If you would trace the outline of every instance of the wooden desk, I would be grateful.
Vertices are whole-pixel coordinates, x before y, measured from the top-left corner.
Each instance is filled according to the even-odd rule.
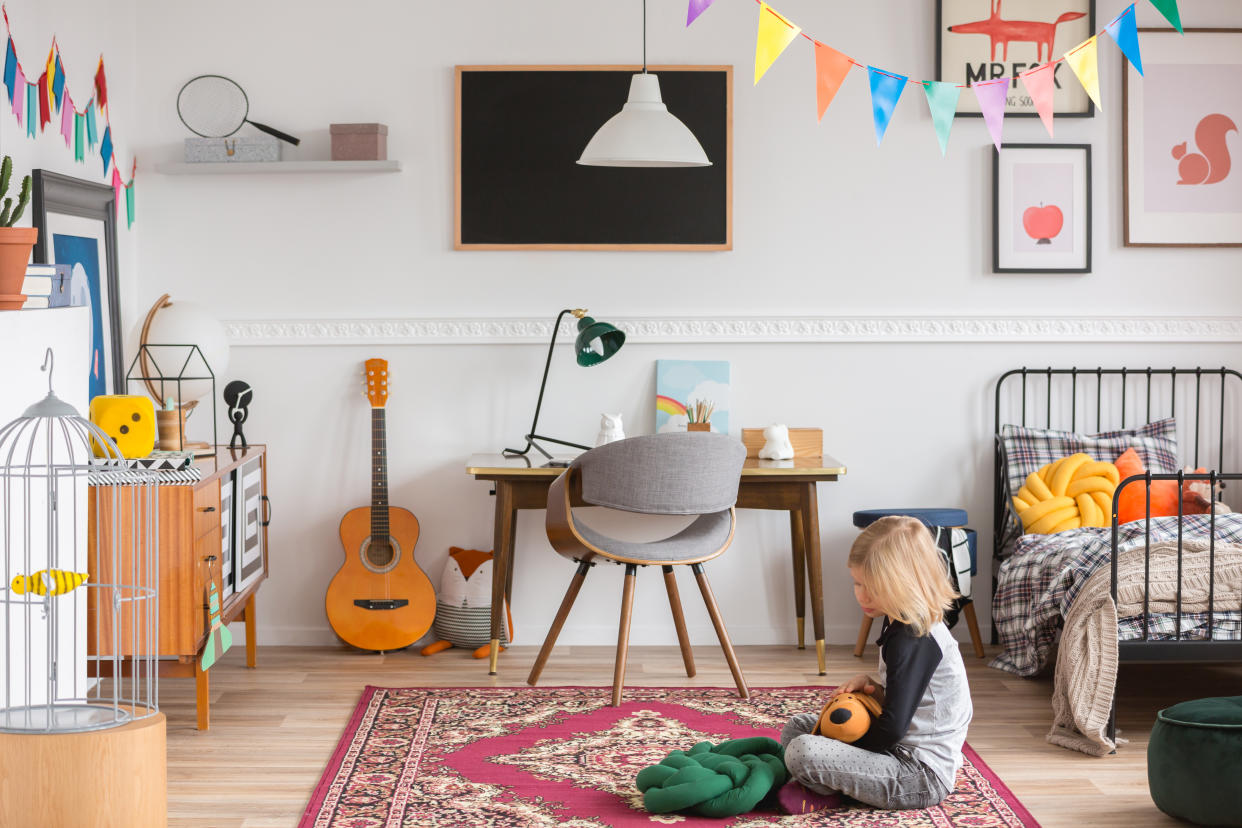
[[[805,591],[809,582],[819,675],[826,673],[823,591],[816,483],[836,480],[847,471],[840,462],[827,455],[774,461],[747,458],[742,471],[736,507],[789,511],[798,647],[804,648]],[[495,498],[494,553],[489,674],[497,674],[503,601],[511,599],[517,510],[522,509],[545,509],[549,485],[564,471],[563,467],[544,467],[538,460],[494,454],[472,454],[466,465],[466,472],[477,479],[493,481]],[[555,458],[566,463],[573,459],[573,454]]]

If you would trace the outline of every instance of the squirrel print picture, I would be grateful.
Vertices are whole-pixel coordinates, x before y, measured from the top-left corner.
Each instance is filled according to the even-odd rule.
[[[1227,142],[1227,134],[1232,131],[1236,133],[1239,129],[1230,118],[1220,113],[1212,113],[1200,120],[1195,130],[1194,141],[1197,152],[1188,152],[1188,142],[1183,142],[1173,147],[1171,151],[1173,158],[1178,160],[1179,185],[1215,184],[1222,181],[1230,174],[1231,160]]]

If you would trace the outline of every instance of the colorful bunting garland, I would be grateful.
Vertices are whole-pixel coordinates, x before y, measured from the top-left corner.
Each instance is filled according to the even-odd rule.
[[[46,62],[37,81],[29,80],[17,55],[6,7],[0,5],[7,32],[7,42],[3,78],[12,112],[20,126],[25,118],[27,137],[34,138],[51,123],[53,114],[60,115],[59,133],[64,138],[66,147],[72,149],[76,163],[84,163],[88,152],[99,142],[104,177],[108,177],[109,166],[112,171],[110,182],[116,193],[116,208],[119,214],[124,200],[128,227],[134,222],[134,185],[136,177],[136,159],[132,164],[128,183],[122,180],[113,148],[104,64],[101,55],[93,81],[92,96],[84,108],[79,109],[72,99],[58,44],[54,37]],[[102,119],[105,127],[102,142],[98,140],[97,119]]]
[[[877,143],[881,143],[908,78],[857,61],[803,32],[802,28],[779,13],[763,0],[754,0],[760,5],[755,54],[754,81],[755,85],[799,34],[813,43],[815,51],[817,118],[822,119],[852,67],[867,68]],[[1098,37],[1106,31],[1138,73],[1143,74],[1135,17],[1135,7],[1132,3],[1100,31],[1054,60],[1018,74],[1051,138],[1053,129],[1054,66],[1064,60],[1097,108],[1101,109],[1098,67]],[[1006,99],[1013,78],[1002,77],[970,84],[998,153],[1001,148]],[[941,149],[944,156],[962,84],[921,80]],[[1179,32],[1183,32],[1177,0],[1149,0]],[[715,0],[688,0],[686,27],[689,27]]]

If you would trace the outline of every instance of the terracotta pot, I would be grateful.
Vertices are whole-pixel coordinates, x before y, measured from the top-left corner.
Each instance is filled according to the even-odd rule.
[[[26,298],[21,292],[30,255],[38,235],[37,228],[0,228],[0,309],[20,309],[24,303]]]

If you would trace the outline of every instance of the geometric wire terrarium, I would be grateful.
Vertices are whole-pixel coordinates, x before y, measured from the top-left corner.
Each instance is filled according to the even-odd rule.
[[[115,443],[100,429],[52,393],[52,354],[49,348],[42,368],[48,373],[49,394],[0,430],[0,609],[0,732],[43,734],[77,732],[115,727],[158,714],[157,640],[158,634],[157,473],[129,468]]]

